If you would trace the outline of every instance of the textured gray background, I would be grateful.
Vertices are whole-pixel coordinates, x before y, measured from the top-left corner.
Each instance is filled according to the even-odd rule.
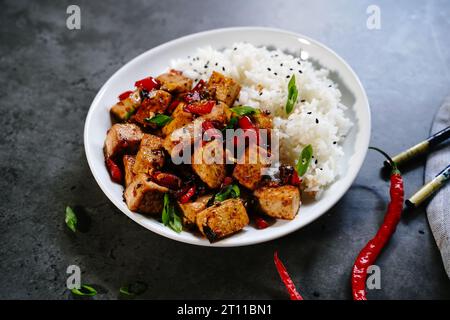
[[[306,299],[350,299],[349,275],[354,258],[382,221],[388,197],[388,184],[379,177],[380,156],[370,152],[354,185],[336,206],[320,219],[303,229],[281,239],[250,247],[223,249],[196,247],[172,241],[151,233],[130,220],[112,205],[97,186],[86,163],[83,145],[83,125],[90,104],[102,84],[121,66],[135,56],[157,45],[187,34],[219,27],[250,25],[277,27],[302,33],[323,42],[347,60],[360,77],[371,103],[373,120],[372,143],[394,153],[426,137],[434,114],[450,87],[449,1],[217,1],[98,1],[0,1],[0,126],[2,130],[0,144],[0,298],[26,298],[65,299],[70,297],[65,285],[67,265],[76,264],[83,269],[83,282],[92,283],[102,288],[99,298],[115,299],[121,285],[137,280],[145,281],[150,287],[143,298],[200,298],[287,299],[273,264],[272,254],[277,249]],[[378,261],[382,272],[382,290],[369,292],[370,299],[450,298],[450,285],[422,210],[402,220],[388,248]],[[91,221],[90,231],[74,235],[67,231],[64,222],[64,209],[67,204],[83,206]],[[82,30],[70,31],[65,28],[66,8],[69,3],[79,4],[82,11]],[[381,7],[382,30],[371,31],[366,28],[366,9],[369,4],[377,4]],[[407,196],[423,183],[423,169],[420,163],[405,174]]]

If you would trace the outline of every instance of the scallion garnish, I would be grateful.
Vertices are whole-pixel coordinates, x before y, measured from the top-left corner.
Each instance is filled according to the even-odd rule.
[[[161,220],[162,218],[162,223],[166,226],[167,226],[179,234],[182,230],[182,221],[179,215],[177,214],[175,206],[171,203],[170,198],[168,193],[167,192],[164,196],[164,201],[162,215]]]
[[[312,157],[313,151],[312,147],[309,143],[302,151],[300,155],[300,157],[296,165],[296,169],[299,176],[303,176],[306,172],[310,163]]]
[[[230,198],[238,198],[240,195],[240,190],[238,186],[239,185],[233,184],[225,187],[217,193],[208,201],[207,206],[210,206],[217,202],[221,202],[226,200]]]
[[[74,232],[78,231],[77,230],[77,224],[78,220],[76,215],[72,208],[69,206],[67,206],[65,212],[65,222],[68,228]]]
[[[250,115],[252,114],[256,114],[260,112],[260,110],[249,106],[237,106],[232,108],[231,107],[231,111],[235,113],[239,116]]]
[[[292,75],[292,76],[288,84],[288,98],[286,104],[286,113],[289,114],[292,112],[298,97],[298,91],[295,80],[295,75]]]
[[[88,285],[81,285],[79,289],[75,288],[71,290],[72,294],[79,296],[95,296],[97,293],[97,291],[92,287]]]
[[[155,124],[160,127],[162,127],[169,123],[171,120],[172,122],[172,117],[162,114],[158,114],[150,118],[145,118],[145,122],[146,121],[150,123]]]

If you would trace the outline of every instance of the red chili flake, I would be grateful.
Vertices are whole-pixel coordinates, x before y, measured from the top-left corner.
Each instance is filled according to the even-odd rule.
[[[274,262],[281,279],[283,282],[290,296],[291,301],[292,300],[303,300],[303,298],[298,291],[297,291],[293,282],[285,267],[281,261],[278,257],[278,253],[279,252],[275,251],[274,256]]]
[[[145,78],[135,82],[135,86],[138,88],[143,89],[147,91],[150,91],[154,89],[158,89],[160,86],[159,82],[155,79],[152,77],[149,77]]]
[[[215,101],[210,100],[210,101],[195,103],[186,105],[184,109],[185,111],[198,115],[202,115],[209,114],[214,106],[215,106]]]
[[[117,183],[121,183],[123,178],[122,172],[118,165],[111,159],[107,159],[106,161],[106,165],[108,169],[110,176],[113,181]]]
[[[130,90],[128,91],[126,91],[122,93],[118,96],[118,99],[121,101],[126,99],[134,92]]]
[[[170,113],[172,113],[176,108],[180,102],[181,101],[176,99],[172,101],[167,110]]]
[[[227,186],[231,184],[233,182],[233,178],[227,176],[223,181],[223,186]]]
[[[194,195],[196,191],[196,189],[195,185],[191,187],[190,187],[185,194],[184,194],[180,197],[179,202],[183,204],[188,202]]]
[[[269,227],[269,223],[264,219],[262,217],[256,216],[255,218],[255,222],[257,229],[264,229],[268,227]]]
[[[294,170],[290,178],[290,184],[294,186],[300,186],[301,182],[301,178],[298,175],[297,171],[295,170]]]

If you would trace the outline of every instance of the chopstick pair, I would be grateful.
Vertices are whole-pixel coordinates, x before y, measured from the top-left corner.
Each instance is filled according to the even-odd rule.
[[[431,136],[425,140],[402,152],[392,158],[395,163],[400,166],[420,156],[430,152],[434,148],[441,143],[450,138],[450,126],[449,126]],[[411,197],[404,203],[410,208],[416,208],[442,187],[450,180],[450,164],[445,168],[432,180],[426,184]],[[385,166],[389,166],[389,163],[385,162]]]

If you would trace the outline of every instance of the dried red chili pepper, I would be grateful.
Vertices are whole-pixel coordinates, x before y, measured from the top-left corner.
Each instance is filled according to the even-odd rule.
[[[127,91],[126,91],[122,93],[118,96],[118,99],[121,101],[126,99],[134,92],[130,90],[129,90]]]
[[[297,171],[295,170],[294,170],[290,178],[290,181],[289,181],[291,185],[296,186],[300,186],[301,182],[301,178],[298,175]]]
[[[212,109],[215,105],[215,101],[209,100],[211,101],[200,102],[186,105],[184,108],[185,111],[198,115],[202,115],[209,114],[212,110]]]
[[[285,267],[281,261],[278,257],[278,255],[277,251],[275,251],[274,256],[274,262],[281,279],[286,287],[287,290],[290,296],[291,301],[292,300],[303,300],[303,298],[300,294],[296,289],[294,284]]]
[[[179,202],[183,204],[186,203],[195,195],[196,189],[195,185],[191,187],[190,187],[185,194],[184,194],[180,197]]]
[[[257,229],[264,229],[270,226],[269,225],[269,224],[264,218],[257,216],[254,217]]]
[[[169,113],[172,113],[176,108],[180,102],[179,100],[175,99],[170,103],[170,104],[167,109],[168,114]]]
[[[244,132],[248,130],[254,131],[256,134],[256,144],[259,145],[260,137],[259,130],[252,121],[250,117],[245,115],[241,117],[240,117],[238,121],[238,124],[240,128],[244,130]]]
[[[121,183],[123,178],[123,175],[121,170],[117,164],[111,159],[110,158],[106,160],[106,165],[108,169],[108,171],[112,180],[117,183]]]
[[[156,88],[157,90],[160,86],[160,85],[158,81],[152,77],[149,77],[142,79],[135,82],[135,86],[138,88],[143,89],[147,91],[150,91]]]
[[[388,160],[391,165],[390,188],[390,195],[391,199],[383,222],[377,233],[373,239],[371,239],[361,251],[356,259],[352,269],[352,274],[351,281],[353,300],[367,300],[365,286],[366,286],[367,272],[368,267],[374,263],[382,249],[387,243],[394,232],[400,219],[403,208],[404,189],[402,176],[395,163],[386,153],[379,149],[371,147],[370,149],[376,150],[384,155]]]
[[[159,171],[155,171],[152,175],[153,180],[159,185],[167,187],[171,189],[177,189],[180,187],[181,183],[181,179],[175,175],[168,173],[164,173]]]
[[[225,180],[224,178],[222,185],[223,183],[223,187],[224,186],[230,185],[233,181],[233,178],[232,178],[228,176],[226,178],[225,176]]]

